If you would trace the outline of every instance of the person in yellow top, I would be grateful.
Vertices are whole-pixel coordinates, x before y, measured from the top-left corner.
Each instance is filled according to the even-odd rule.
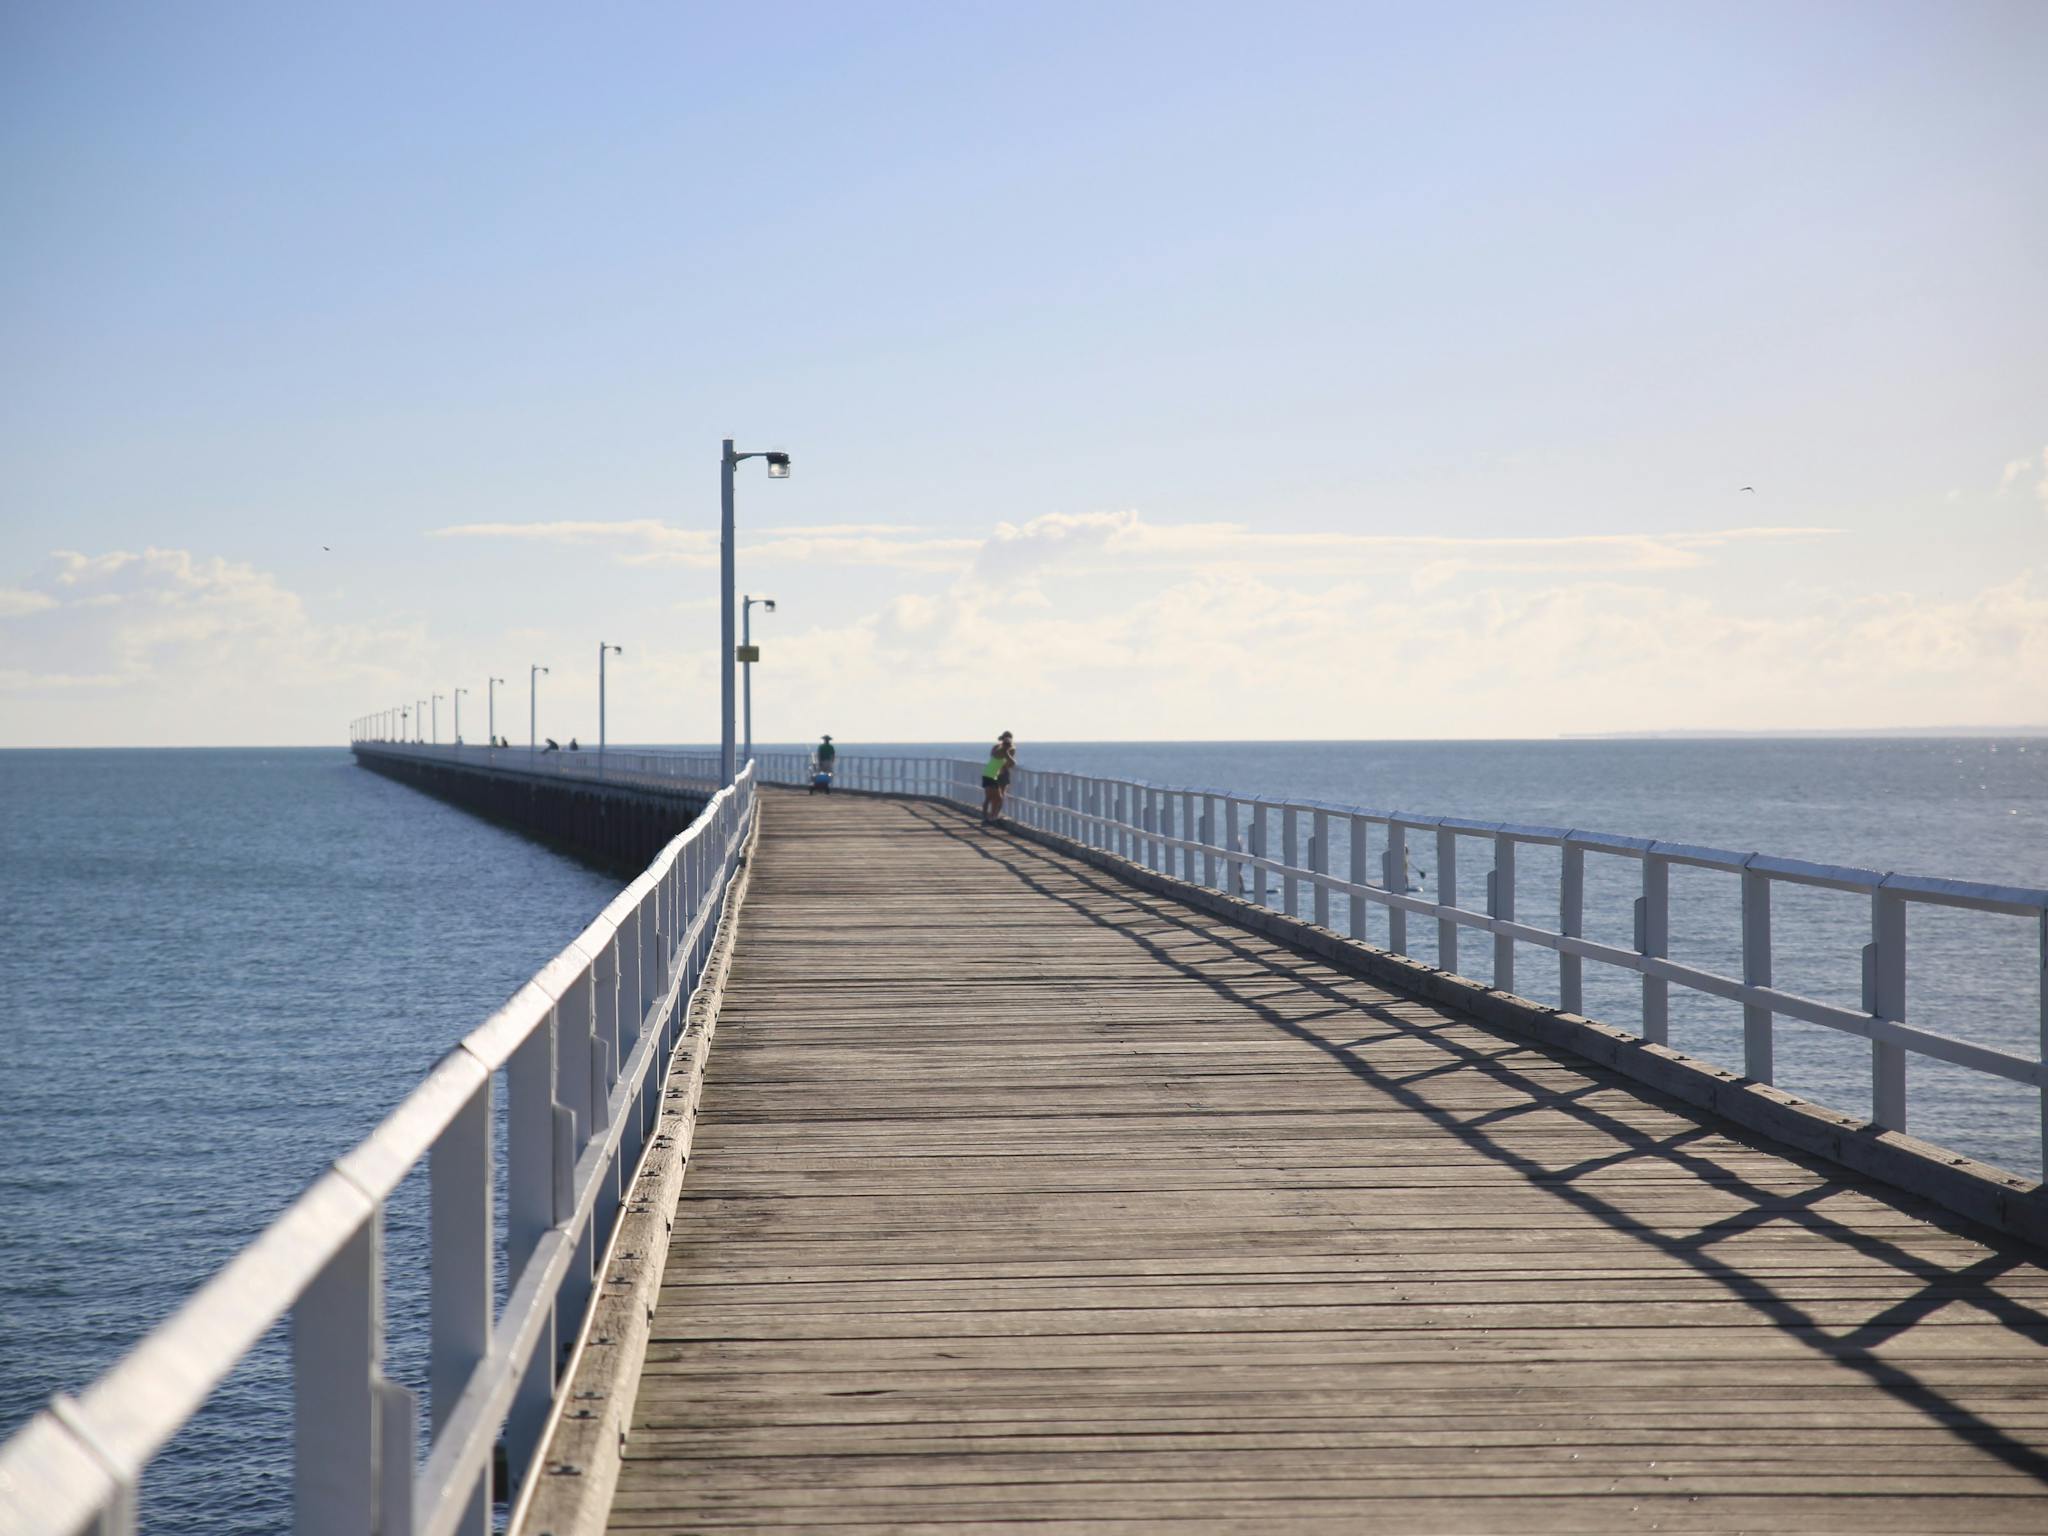
[[[992,747],[982,775],[984,802],[982,820],[985,825],[1001,819],[1004,796],[1016,761],[1016,752],[1011,732],[1005,730]]]

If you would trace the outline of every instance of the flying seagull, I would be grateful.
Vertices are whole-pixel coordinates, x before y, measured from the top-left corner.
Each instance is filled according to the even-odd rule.
[[[1739,488],[1741,492],[1748,492],[1753,493],[1755,488],[1752,486],[1746,486]]]

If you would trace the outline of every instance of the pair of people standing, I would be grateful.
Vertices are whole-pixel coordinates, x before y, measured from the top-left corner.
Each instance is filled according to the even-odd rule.
[[[992,747],[983,771],[982,785],[984,795],[983,824],[991,823],[1001,818],[1003,802],[1016,762],[1016,750],[1011,732],[1004,731]]]

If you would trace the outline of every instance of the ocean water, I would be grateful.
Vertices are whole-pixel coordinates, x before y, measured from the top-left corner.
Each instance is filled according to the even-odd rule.
[[[82,1387],[266,1224],[326,1163],[359,1140],[438,1056],[570,939],[615,892],[614,882],[507,832],[354,767],[343,750],[0,753],[0,998],[0,1435],[58,1389]],[[2048,739],[1460,743],[1044,744],[1025,738],[1022,762],[1169,784],[1599,830],[2006,884],[2048,886]],[[288,1523],[289,1407],[277,1330],[159,1462],[145,1491],[145,1529],[183,1533],[281,1531]],[[2029,1055],[2039,1049],[2036,931],[2019,918],[1915,912],[1908,1015],[1934,1028]],[[1913,1130],[2027,1174],[2038,1174],[2038,1096],[1917,1059],[1908,1073]],[[1773,914],[1780,986],[1855,1005],[1869,903],[1846,893],[1780,892]],[[1868,1045],[1809,1025],[1779,1023],[1779,1082],[1827,1104],[1868,1113]],[[1736,967],[1735,876],[1673,871],[1673,954],[1716,969]],[[423,1343],[403,1301],[424,1293],[418,1180],[401,1190],[388,1215],[393,1375],[421,1386]],[[1682,1049],[1740,1067],[1739,1011],[1674,990],[1672,1041]],[[1626,945],[1638,865],[1594,857],[1588,867],[1589,934]],[[1556,854],[1524,848],[1516,880],[1520,915],[1546,924],[1556,916]],[[1587,1011],[1633,1028],[1640,982],[1587,964]],[[1553,1001],[1555,957],[1522,949],[1516,989]],[[843,742],[841,750],[979,756],[982,743],[937,748]],[[1482,891],[1488,852],[1474,843],[1460,856],[1461,891]],[[1490,980],[1490,944],[1467,934],[1460,969]],[[1410,950],[1434,962],[1434,924],[1415,923]],[[1417,880],[1429,890],[1435,848],[1416,847]]]
[[[53,1391],[84,1386],[267,1224],[327,1163],[360,1140],[446,1050],[572,938],[617,892],[614,880],[355,765],[345,750],[324,750],[0,752],[0,1142],[0,1435],[31,1414]],[[276,1329],[162,1458],[145,1486],[145,1530],[187,1533],[273,1532],[289,1528],[289,1400],[283,1330]],[[386,1242],[393,1300],[424,1294],[421,1180],[411,1180],[391,1205]],[[393,1305],[392,1372],[422,1385],[424,1340]]]

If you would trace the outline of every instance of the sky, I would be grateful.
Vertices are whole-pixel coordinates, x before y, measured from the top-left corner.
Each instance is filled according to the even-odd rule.
[[[716,740],[718,443],[791,452],[791,479],[740,469],[740,586],[779,604],[755,615],[757,740],[873,740],[1502,738],[1613,731],[2040,725],[2048,697],[2048,5],[2021,3],[1175,4],[141,4],[0,0],[0,746],[339,743],[353,718],[465,687],[463,734],[480,738],[495,675],[498,731],[523,741],[533,665],[543,735],[595,737],[598,644],[608,642],[613,741]]]

